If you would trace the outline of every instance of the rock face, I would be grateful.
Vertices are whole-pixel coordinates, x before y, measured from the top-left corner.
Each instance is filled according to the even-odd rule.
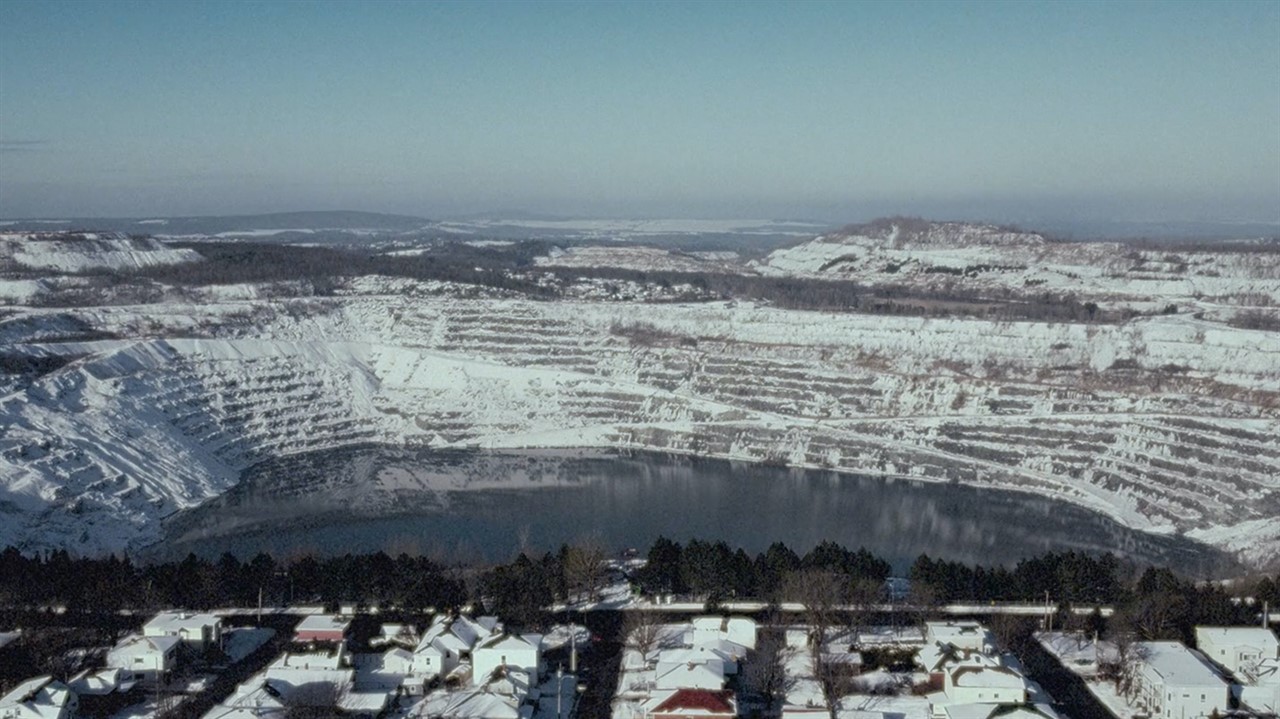
[[[568,300],[535,301],[429,283],[368,277],[350,280],[338,297],[263,299],[250,288],[206,292],[202,303],[175,302],[46,312],[32,309],[0,322],[11,353],[55,369],[16,384],[0,401],[0,542],[32,549],[55,546],[100,553],[156,540],[159,518],[224,493],[244,468],[266,457],[369,442],[436,447],[585,447],[649,449],[1012,489],[1049,495],[1108,513],[1136,529],[1184,532],[1230,549],[1255,566],[1277,563],[1280,545],[1280,343],[1275,332],[1232,328],[1185,311],[1114,324],[1015,322],[797,311],[733,301],[675,304]],[[783,269],[814,247],[882,253],[919,252],[927,244],[985,252],[1060,252],[1041,238],[969,226],[907,237],[891,228],[856,240],[825,238],[775,253],[753,271],[830,274],[829,259]],[[1275,284],[1242,259],[1240,283]]]

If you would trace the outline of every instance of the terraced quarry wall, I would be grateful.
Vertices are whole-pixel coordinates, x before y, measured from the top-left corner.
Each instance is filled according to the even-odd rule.
[[[652,449],[1037,492],[1071,500],[1153,531],[1192,531],[1246,553],[1246,562],[1275,562],[1280,537],[1266,538],[1280,512],[1280,347],[1272,332],[1234,330],[1179,314],[1116,325],[1007,323],[797,312],[723,302],[679,305],[521,300],[372,294],[378,283],[364,283],[364,294],[328,300],[244,300],[204,306],[174,304],[80,310],[75,327],[151,339],[49,344],[48,333],[33,333],[28,349],[79,358],[0,402],[7,424],[0,441],[5,542],[106,551],[155,539],[157,518],[214,496],[232,486],[241,470],[262,458],[359,443],[508,448],[562,446]],[[1255,543],[1223,530],[1235,526],[1264,529]],[[196,332],[210,339],[163,339]]]

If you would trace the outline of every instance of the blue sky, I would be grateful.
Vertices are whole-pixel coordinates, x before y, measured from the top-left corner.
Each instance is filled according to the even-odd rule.
[[[0,216],[221,214],[306,209],[359,209],[442,216],[512,209],[580,216],[810,217],[844,221],[893,212],[1006,219],[1075,215],[1111,219],[1280,219],[1280,2],[1057,3],[433,3],[390,2],[206,3],[0,2]]]

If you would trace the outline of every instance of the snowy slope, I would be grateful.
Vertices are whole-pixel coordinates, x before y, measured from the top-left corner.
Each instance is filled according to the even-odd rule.
[[[1215,298],[1255,303],[1265,297],[1268,304],[1280,304],[1280,253],[1257,253],[1135,249],[1114,243],[1055,243],[1038,234],[970,223],[921,223],[909,221],[880,221],[873,224],[823,236],[794,247],[777,250],[752,268],[764,274],[802,276],[855,280],[872,285],[908,283],[928,287],[1002,288],[1013,292],[1070,291],[1097,300],[1117,299],[1182,300]]]
[[[597,295],[594,283],[575,285],[567,300],[533,301],[475,286],[370,276],[350,279],[336,296],[314,299],[300,283],[167,289],[164,302],[51,310],[28,307],[0,320],[0,339],[11,362],[32,361],[32,374],[7,376],[0,401],[0,543],[100,552],[138,546],[158,537],[158,519],[222,493],[259,459],[362,443],[493,448],[576,447],[650,449],[1035,492],[1071,501],[1149,531],[1186,533],[1234,552],[1255,566],[1280,565],[1280,340],[1275,332],[1235,329],[1213,320],[1280,297],[1280,255],[1273,253],[1155,253],[1101,243],[1062,245],[1031,234],[978,225],[888,222],[839,233],[774,253],[751,271],[724,255],[684,255],[640,247],[579,249],[548,261],[559,268],[595,266],[740,271],[946,288],[948,283],[1023,292],[1052,288],[1120,302],[1188,302],[1196,311],[1111,324],[1022,322],[795,311],[743,302],[641,302],[673,297],[636,284]],[[46,240],[0,235],[9,272],[141,267],[189,257],[162,244],[111,237]],[[11,301],[26,302],[41,287],[9,281]]]
[[[118,233],[66,233],[46,234],[24,233],[0,233],[0,269],[38,270],[60,272],[83,272],[93,270],[128,270],[198,261],[201,257],[194,250],[171,248],[151,238],[132,238]]]
[[[1280,512],[1280,347],[1271,333],[1227,329],[1180,315],[1116,325],[1004,323],[799,312],[731,303],[644,306],[645,334],[628,332],[638,314],[635,304],[471,298],[408,291],[405,282],[366,278],[358,295],[323,301],[226,301],[220,304],[119,307],[84,310],[76,319],[98,329],[127,335],[145,319],[153,333],[209,333],[213,339],[37,343],[32,348],[81,358],[0,402],[6,428],[0,436],[0,510],[9,513],[0,541],[103,552],[156,538],[156,519],[225,491],[244,467],[264,457],[365,442],[438,446],[646,448],[1031,491],[1065,498],[1151,531],[1194,531],[1261,564],[1276,560],[1277,533],[1253,543],[1222,528],[1244,522],[1272,526]]]

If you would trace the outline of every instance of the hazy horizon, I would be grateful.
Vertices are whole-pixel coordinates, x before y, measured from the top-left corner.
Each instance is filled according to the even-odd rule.
[[[576,217],[794,218],[836,223],[898,213],[950,219],[1280,222],[1280,2],[1067,4],[1063,3],[652,4],[50,3],[0,3],[0,218],[226,215],[299,210],[361,210],[436,218],[512,211]]]

